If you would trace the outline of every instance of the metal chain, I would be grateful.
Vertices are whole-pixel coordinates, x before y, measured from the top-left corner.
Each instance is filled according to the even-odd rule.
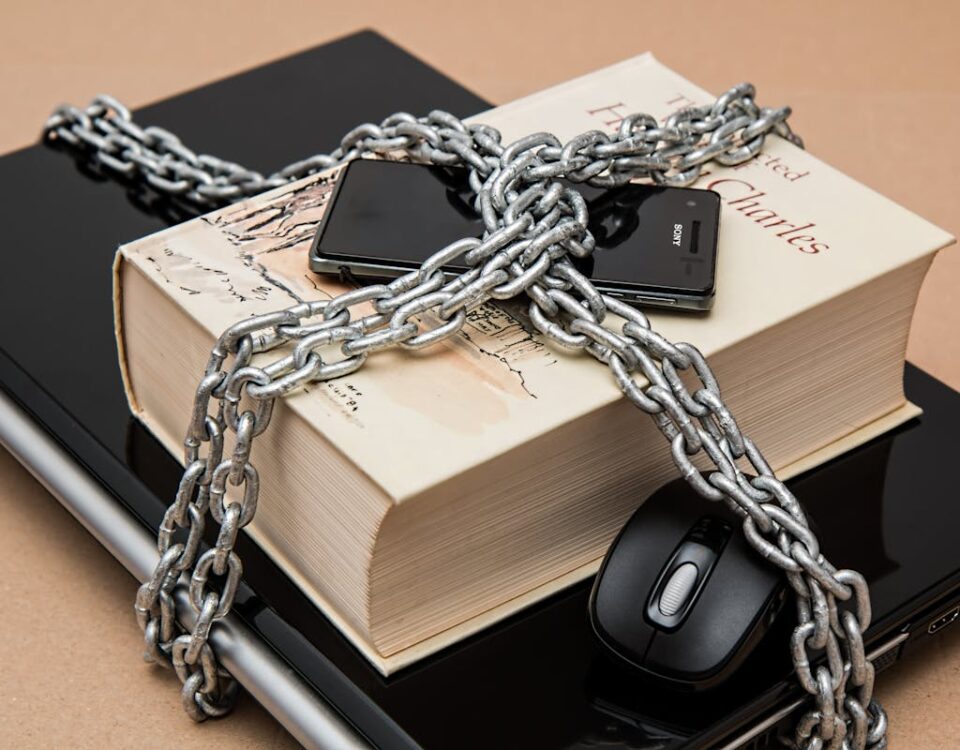
[[[886,748],[886,715],[873,697],[874,669],[865,655],[862,635],[872,620],[867,584],[859,572],[835,569],[823,555],[798,500],[775,475],[754,443],[743,433],[722,398],[717,379],[702,354],[691,344],[670,342],[652,329],[644,313],[600,292],[573,265],[568,256],[586,257],[593,249],[583,197],[559,179],[610,187],[643,177],[668,186],[695,182],[704,164],[737,165],[756,155],[771,132],[800,144],[786,123],[790,110],[757,107],[752,85],[741,83],[708,105],[679,110],[662,125],[647,114],[626,117],[614,136],[591,130],[564,144],[548,133],[535,133],[504,146],[497,130],[436,111],[418,119],[404,112],[351,130],[332,154],[313,156],[267,177],[209,156],[194,154],[165,130],[135,126],[128,111],[112,98],[99,97],[85,110],[62,106],[47,122],[45,136],[84,149],[107,168],[204,207],[238,199],[362,156],[401,153],[419,162],[467,166],[485,236],[460,240],[432,255],[420,268],[388,283],[361,287],[330,300],[304,303],[237,322],[218,339],[199,385],[185,442],[186,468],[175,499],[163,519],[158,536],[159,564],[138,592],[135,609],[145,637],[148,660],[172,666],[182,681],[183,706],[196,721],[228,712],[237,684],[218,664],[207,638],[212,626],[229,612],[243,568],[234,548],[238,532],[254,518],[259,492],[258,474],[250,460],[252,441],[267,429],[276,399],[306,384],[344,376],[357,370],[371,353],[394,346],[419,350],[455,335],[465,323],[467,311],[487,301],[528,295],[530,320],[541,333],[565,349],[583,350],[606,365],[627,399],[652,417],[669,442],[678,470],[703,498],[727,504],[742,517],[745,537],[764,558],[783,570],[796,596],[798,619],[790,644],[797,679],[812,701],[797,723],[793,745],[804,750]],[[179,626],[173,592],[181,577],[189,578],[189,601],[197,621],[188,633]],[[208,513],[220,527],[215,546],[201,554],[201,541]],[[441,268],[462,255],[470,269],[450,281]],[[272,362],[254,364],[254,355],[283,348]],[[692,460],[705,455],[712,469],[702,474]],[[224,455],[224,437],[235,433],[233,452]]]

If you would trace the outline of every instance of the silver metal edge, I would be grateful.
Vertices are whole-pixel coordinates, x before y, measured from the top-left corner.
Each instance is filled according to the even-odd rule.
[[[131,516],[56,442],[4,393],[0,390],[0,443],[138,580],[143,580],[153,568],[158,558],[155,542],[144,528]],[[310,750],[370,750],[371,746],[325,701],[268,647],[234,616],[228,615],[213,629],[210,638],[224,665],[253,697],[261,703],[300,743]],[[174,594],[185,599],[187,590],[181,585]],[[179,613],[193,614],[190,606],[177,607]],[[133,623],[131,602],[131,628]]]
[[[717,750],[736,750],[757,737],[802,707],[806,702],[806,698],[800,698],[771,714]],[[871,651],[867,656],[869,660],[873,661],[905,642],[910,636],[910,632],[903,632],[892,638]]]

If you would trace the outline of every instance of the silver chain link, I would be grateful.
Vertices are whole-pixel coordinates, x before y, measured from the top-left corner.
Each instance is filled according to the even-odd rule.
[[[745,537],[764,558],[783,570],[796,597],[798,621],[790,642],[797,681],[812,699],[799,719],[791,745],[804,750],[886,748],[887,718],[873,696],[874,668],[865,655],[862,635],[871,622],[868,586],[859,572],[835,569],[826,559],[798,501],[775,474],[723,402],[717,379],[702,354],[692,344],[671,342],[652,329],[644,313],[600,292],[569,261],[593,251],[586,205],[579,192],[559,180],[607,187],[644,177],[663,185],[690,185],[709,161],[730,167],[755,157],[771,132],[802,146],[787,124],[790,110],[757,107],[751,84],[740,84],[710,104],[676,111],[663,125],[647,114],[625,117],[614,136],[592,130],[563,143],[548,133],[535,133],[504,146],[498,131],[437,110],[419,119],[403,112],[351,130],[332,154],[309,157],[267,177],[215,157],[194,154],[167,130],[134,125],[128,110],[110,97],[97,97],[88,108],[60,107],[47,122],[44,136],[83,150],[106,168],[203,208],[237,200],[359,157],[399,153],[419,162],[466,168],[486,230],[482,238],[461,239],[431,256],[420,268],[388,283],[362,287],[332,298],[248,318],[230,327],[217,341],[197,390],[185,444],[185,473],[158,532],[159,564],[137,594],[135,610],[146,640],[146,659],[174,668],[182,683],[183,707],[196,721],[228,712],[238,687],[218,662],[207,639],[212,626],[230,611],[243,568],[234,548],[239,531],[255,517],[260,481],[250,458],[253,439],[267,429],[276,399],[307,384],[356,372],[371,353],[391,347],[422,349],[452,336],[463,327],[468,311],[489,300],[505,300],[526,293],[532,324],[563,349],[583,350],[607,366],[627,399],[652,417],[670,444],[673,459],[684,478],[707,500],[725,503],[742,517]],[[188,633],[179,626],[173,592],[181,578],[188,579],[189,601],[197,621]],[[220,528],[214,548],[200,552],[208,512]],[[450,281],[441,268],[462,255],[471,268]],[[278,350],[269,364],[253,364],[254,355]],[[704,455],[713,468],[702,474],[692,461]],[[233,452],[224,456],[224,438],[234,432]],[[360,305],[372,305],[373,312],[358,314]]]

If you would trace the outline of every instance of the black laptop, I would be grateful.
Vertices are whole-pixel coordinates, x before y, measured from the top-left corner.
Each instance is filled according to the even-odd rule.
[[[272,696],[267,705],[304,742],[321,747],[553,750],[606,747],[663,749],[775,747],[777,734],[804,697],[792,680],[787,645],[792,616],[788,611],[742,669],[720,689],[697,694],[675,693],[649,686],[610,663],[593,638],[587,619],[588,582],[581,583],[391,677],[382,677],[248,538],[238,548],[245,565],[245,582],[235,607],[236,619],[255,640],[258,660],[275,671],[251,670],[245,677],[255,694]],[[117,369],[111,310],[111,264],[116,246],[188,217],[183,209],[136,185],[122,183],[51,147],[38,145],[0,158],[5,249],[0,287],[0,416],[0,440],[48,482],[81,519],[96,527],[70,489],[100,492],[105,508],[120,509],[134,537],[154,532],[179,480],[180,466],[129,414]],[[861,570],[870,582],[875,616],[866,640],[879,672],[902,657],[914,644],[952,624],[960,612],[960,516],[952,467],[960,453],[960,395],[908,364],[905,374],[907,396],[924,408],[924,416],[791,482],[835,564]],[[465,117],[490,105],[373,32],[363,32],[139,110],[137,120],[174,130],[195,150],[220,155],[263,171],[336,146],[339,136],[359,121],[377,121],[396,109],[420,113],[439,107]],[[259,684],[257,680],[288,680],[290,692]],[[53,481],[64,468],[79,472],[72,481]],[[136,654],[130,655],[130,670],[143,668]],[[297,702],[305,689],[318,701]]]

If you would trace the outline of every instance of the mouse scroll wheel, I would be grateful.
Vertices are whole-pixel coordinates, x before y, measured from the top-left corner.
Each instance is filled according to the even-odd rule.
[[[670,617],[675,615],[683,609],[693,591],[697,581],[699,572],[698,567],[693,562],[686,562],[676,568],[663,588],[658,605],[660,612],[664,615]]]

